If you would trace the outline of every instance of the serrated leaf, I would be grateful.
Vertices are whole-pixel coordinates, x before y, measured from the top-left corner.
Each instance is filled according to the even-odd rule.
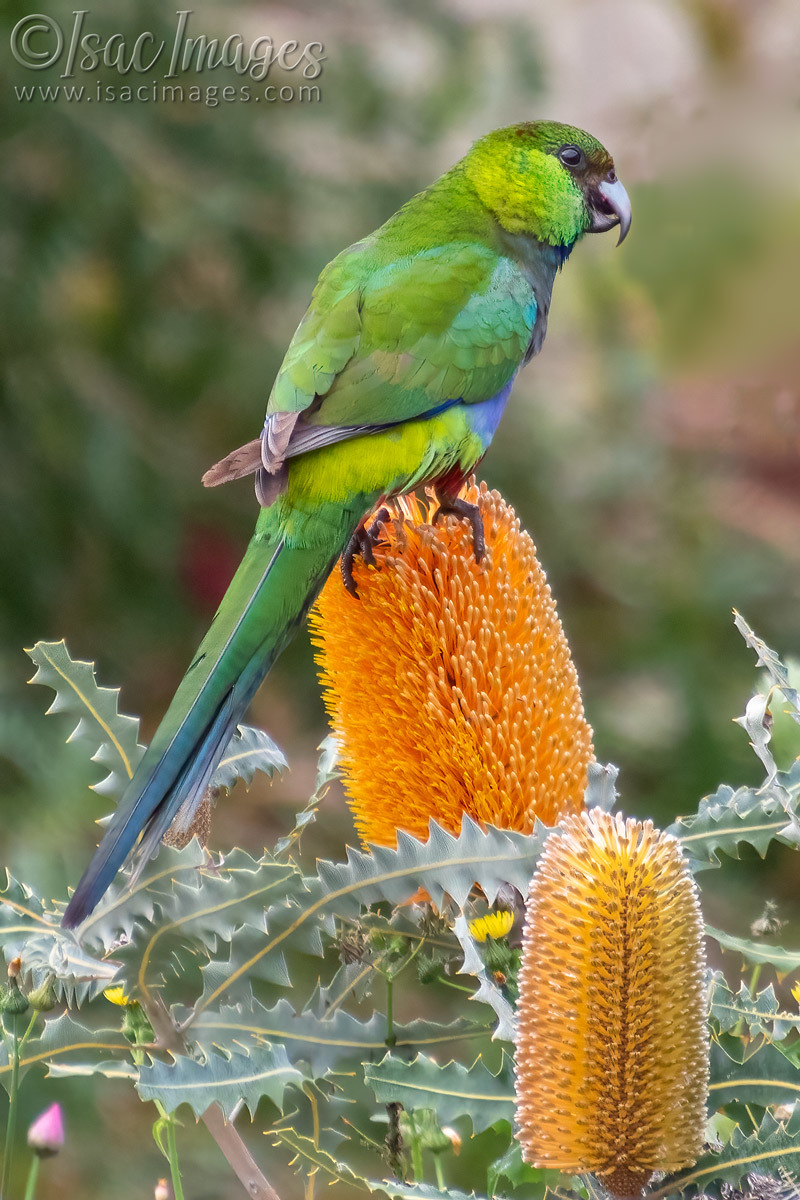
[[[130,1057],[130,1045],[118,1029],[110,1028],[92,1029],[74,1020],[67,1012],[57,1017],[45,1019],[40,1032],[27,1039],[20,1056],[20,1075],[25,1073],[32,1067],[40,1063],[49,1067],[55,1062],[63,1062],[66,1058],[73,1065],[85,1066],[88,1071],[107,1061],[110,1055],[116,1053],[123,1055],[127,1061]],[[12,1070],[8,1046],[5,1042],[0,1045],[0,1082],[8,1091]]]
[[[288,834],[279,839],[275,846],[274,853],[276,857],[285,853],[298,844],[307,826],[316,820],[316,815],[319,805],[329,789],[330,783],[339,776],[338,761],[338,744],[333,734],[323,740],[319,747],[320,753],[314,791],[303,809],[296,815],[293,828]]]
[[[766,1042],[742,1060],[737,1056],[741,1054],[742,1044],[740,1038],[721,1038],[712,1040],[711,1046],[709,1095],[711,1106],[715,1108],[735,1101],[760,1105],[793,1104],[800,1099],[800,1072],[795,1064],[774,1044]]]
[[[501,885],[509,883],[525,895],[548,830],[539,824],[530,835],[490,828],[485,831],[465,815],[460,835],[455,837],[431,821],[428,842],[422,842],[400,830],[396,849],[374,846],[366,852],[349,848],[346,863],[318,862],[318,878],[306,881],[306,891],[267,913],[268,936],[262,930],[245,927],[232,944],[231,957],[222,980],[205,989],[197,1011],[217,1005],[223,996],[252,973],[271,969],[270,959],[289,945],[299,951],[318,955],[323,951],[322,933],[334,933],[334,915],[347,919],[360,915],[361,906],[385,900],[396,906],[423,888],[440,908],[448,895],[460,906],[477,882],[491,905]]]
[[[479,982],[479,986],[469,999],[491,1006],[497,1017],[497,1021],[492,1038],[511,1042],[514,1040],[515,1016],[514,1008],[499,986],[488,976],[483,960],[477,950],[474,940],[471,936],[466,915],[462,912],[455,920],[453,928],[463,953],[463,962],[458,971],[459,974],[467,974],[477,978]]]
[[[395,1181],[379,1181],[366,1179],[366,1185],[371,1193],[379,1192],[393,1200],[451,1200],[488,1200],[474,1192],[466,1193],[461,1191],[432,1185],[404,1183]]]
[[[273,1145],[282,1145],[291,1152],[290,1165],[309,1178],[318,1177],[328,1184],[342,1183],[356,1190],[367,1191],[367,1182],[346,1164],[338,1160],[311,1139],[300,1134],[290,1127],[280,1127],[272,1130],[270,1134],[274,1139]]]
[[[702,799],[697,814],[679,818],[665,831],[679,840],[695,871],[720,865],[719,853],[738,860],[740,843],[748,843],[764,858],[772,840],[778,840],[791,846],[796,842],[788,827],[797,811],[800,777],[794,771],[776,777],[772,787],[757,791],[744,787],[735,790],[724,784],[713,794]]]
[[[119,897],[113,925],[109,925],[109,911],[100,914],[107,933],[119,924],[120,913],[127,914],[126,925],[136,924],[136,935],[125,945],[113,951],[120,965],[119,978],[127,983],[132,994],[160,988],[176,964],[180,972],[181,953],[187,951],[204,961],[219,951],[245,923],[265,937],[264,912],[272,904],[285,906],[287,897],[303,883],[293,864],[274,861],[268,854],[257,860],[239,848],[215,862],[194,842],[179,852],[163,846],[149,869],[150,873]],[[93,917],[80,930],[91,934]]]
[[[240,725],[234,733],[209,784],[212,789],[230,789],[238,779],[242,779],[249,787],[257,770],[271,778],[276,771],[281,772],[289,766],[283,753],[273,740],[262,730],[252,726]]]
[[[736,723],[742,726],[748,734],[752,748],[767,771],[767,782],[771,783],[777,773],[777,767],[769,747],[772,734],[772,720],[769,708],[770,696],[756,693],[748,701],[743,716],[736,719]]]
[[[246,1054],[233,1054],[229,1058],[214,1054],[208,1055],[203,1063],[180,1055],[172,1064],[157,1062],[142,1068],[137,1087],[142,1100],[159,1100],[170,1113],[186,1102],[199,1117],[212,1103],[218,1103],[227,1119],[241,1102],[253,1115],[261,1097],[267,1097],[281,1110],[285,1088],[291,1083],[299,1084],[304,1077],[289,1061],[283,1046],[261,1046]]]
[[[100,686],[96,681],[94,663],[72,659],[63,640],[59,642],[39,642],[26,652],[38,668],[30,683],[51,687],[57,696],[48,710],[49,714],[62,712],[78,720],[67,741],[82,742],[90,754],[91,760],[104,768],[108,774],[93,787],[99,794],[119,799],[144,752],[144,747],[138,743],[139,719],[118,712],[119,690]]]
[[[487,1182],[490,1194],[494,1196],[500,1183],[504,1181],[513,1188],[525,1186],[536,1188],[541,1196],[563,1194],[565,1175],[557,1170],[533,1167],[523,1161],[521,1147],[518,1140],[514,1139],[504,1154],[489,1166]],[[575,1176],[569,1184],[571,1191],[577,1194],[581,1181]]]
[[[365,1065],[364,1079],[380,1103],[401,1102],[407,1110],[430,1108],[434,1110],[440,1124],[447,1124],[461,1116],[468,1115],[477,1134],[499,1120],[514,1122],[514,1090],[511,1060],[504,1054],[500,1070],[496,1076],[485,1065],[480,1056],[469,1069],[455,1060],[441,1067],[431,1059],[421,1054],[409,1062],[389,1054],[379,1063]]]
[[[619,768],[612,764],[603,765],[596,762],[589,762],[587,769],[587,785],[585,793],[585,804],[587,808],[598,807],[603,811],[612,812],[618,798],[616,783],[619,773]]]
[[[793,1014],[781,1011],[772,984],[753,996],[745,984],[741,984],[738,993],[733,994],[721,973],[716,973],[712,980],[710,996],[710,1014],[717,1022],[722,1033],[727,1033],[741,1022],[745,1023],[751,1037],[763,1036],[776,1041],[783,1040],[791,1030],[800,1028],[800,1012]]]
[[[21,884],[7,873],[7,885],[0,893],[0,946],[6,961],[19,957],[22,963],[22,976],[28,990],[38,988],[47,980],[52,980],[58,998],[66,1000],[70,1005],[79,1005],[97,995],[107,987],[116,972],[116,965],[103,962],[88,953],[76,943],[72,935],[61,929],[59,913],[47,909],[31,888]]]
[[[754,964],[766,964],[774,967],[779,979],[800,968],[800,951],[788,950],[780,947],[733,936],[706,924],[705,930],[707,935],[711,937],[725,949],[739,954],[748,962]]]
[[[727,1182],[738,1186],[744,1176],[756,1172],[775,1175],[782,1170],[789,1172],[797,1171],[800,1164],[800,1112],[794,1114],[789,1122],[779,1122],[767,1111],[758,1130],[746,1136],[738,1125],[734,1130],[730,1140],[720,1151],[703,1155],[694,1167],[670,1177],[656,1188],[648,1192],[648,1200],[660,1200],[688,1189],[701,1192],[711,1183]]]
[[[795,719],[800,718],[800,694],[791,686],[788,670],[776,652],[771,649],[762,639],[758,637],[740,613],[734,609],[733,613],[735,626],[749,647],[755,651],[757,656],[757,667],[763,667],[774,685],[778,687],[798,715]]]
[[[298,1014],[285,998],[269,1009],[252,998],[250,1003],[224,1007],[217,1012],[206,1010],[191,1024],[191,1038],[205,1052],[249,1052],[253,1047],[269,1043],[283,1045],[291,1063],[308,1062],[312,1077],[318,1078],[346,1062],[384,1055],[387,1050],[386,1036],[387,1032],[386,1017],[376,1012],[365,1022],[339,1009],[329,1018],[320,1018],[307,1010]],[[394,1049],[438,1049],[445,1052],[467,1041],[486,1037],[488,1030],[463,1019],[445,1025],[419,1020],[403,1025],[394,1025]],[[188,1011],[178,1014],[179,1018],[188,1016]]]

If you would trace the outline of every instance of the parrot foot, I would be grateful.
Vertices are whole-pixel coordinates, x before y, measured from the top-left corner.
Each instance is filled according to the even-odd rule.
[[[352,536],[341,558],[341,572],[345,588],[353,597],[358,598],[358,590],[353,574],[353,567],[356,556],[360,556],[368,566],[375,566],[373,548],[379,538],[381,528],[390,516],[389,510],[383,506],[376,514],[369,528],[362,524],[356,530]]]
[[[480,562],[485,552],[485,537],[482,517],[479,506],[457,497],[453,497],[440,493],[437,489],[436,496],[439,506],[433,518],[433,524],[436,525],[441,517],[447,515],[452,515],[469,520],[472,528],[474,558],[476,562]]]

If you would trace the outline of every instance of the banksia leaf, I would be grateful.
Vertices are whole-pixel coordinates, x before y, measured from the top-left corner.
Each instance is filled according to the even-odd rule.
[[[480,508],[486,543],[485,557],[476,563],[470,523],[450,517],[434,526],[435,503],[429,507],[411,496],[398,502],[396,519],[386,522],[374,550],[375,568],[357,560],[354,571],[361,603],[348,594],[336,572],[327,582],[311,620],[329,716],[341,747],[341,767],[359,831],[365,841],[394,846],[398,827],[424,839],[430,817],[451,832],[459,831],[464,813],[479,823],[530,833],[537,817],[547,826],[582,808],[589,762],[593,759],[591,730],[585,719],[576,672],[554,603],[532,541],[500,494],[471,485],[462,495]]]
[[[705,1128],[708,1067],[702,923],[696,888],[676,841],[651,825],[593,810],[563,822],[563,832],[551,835],[540,858],[529,895],[521,971],[516,1062],[517,1115],[524,1158],[534,1166],[598,1175],[613,1195],[637,1195],[653,1172],[690,1166],[701,1153]]]

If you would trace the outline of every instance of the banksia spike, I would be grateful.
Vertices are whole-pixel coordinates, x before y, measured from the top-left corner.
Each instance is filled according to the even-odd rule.
[[[375,568],[356,560],[354,573],[360,600],[349,595],[336,571],[326,584],[311,620],[328,712],[341,745],[345,783],[362,839],[394,846],[398,827],[425,839],[430,817],[453,833],[459,831],[465,812],[480,823],[529,832],[537,817],[548,825],[582,808],[588,763],[592,760],[592,732],[584,717],[576,672],[547,581],[538,562],[532,540],[498,493],[471,485],[461,495],[481,508],[487,550],[480,564],[475,561],[469,522],[450,517],[432,526],[437,503],[425,504],[410,496],[398,502],[374,549]]]
[[[524,1160],[535,1166],[597,1175],[614,1196],[637,1196],[655,1170],[675,1170],[695,1163],[704,1139],[708,1082],[708,1051],[702,923],[697,890],[676,840],[643,823],[593,809],[568,819],[546,841],[529,893],[520,975],[516,1059],[516,1112]]]

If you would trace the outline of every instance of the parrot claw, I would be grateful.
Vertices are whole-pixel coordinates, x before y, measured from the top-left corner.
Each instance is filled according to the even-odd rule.
[[[355,531],[342,555],[340,564],[343,582],[346,589],[354,598],[359,598],[357,586],[353,574],[353,567],[355,559],[359,555],[368,566],[375,566],[373,548],[380,535],[380,529],[389,518],[390,514],[387,508],[383,507],[376,513],[373,522],[367,527],[362,524]]]
[[[437,491],[436,496],[439,506],[432,520],[435,526],[441,517],[447,515],[452,515],[469,520],[472,528],[474,559],[479,563],[485,554],[485,538],[482,518],[479,506],[460,498],[447,496]]]

